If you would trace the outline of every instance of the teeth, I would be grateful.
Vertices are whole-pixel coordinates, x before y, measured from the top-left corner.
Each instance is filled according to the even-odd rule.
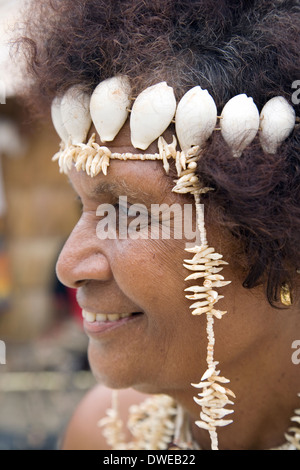
[[[85,310],[82,310],[82,315],[84,319],[88,322],[92,323],[97,321],[98,322],[104,322],[109,321],[113,322],[125,318],[132,316],[132,313],[114,314],[96,314],[89,312]]]
[[[85,317],[85,319],[89,322],[94,322],[96,319],[96,315],[92,314],[94,313],[86,312]]]
[[[121,315],[115,314],[110,314],[112,315],[108,315],[108,320],[111,321],[116,321],[120,319],[121,317]]]
[[[107,320],[107,315],[103,314],[96,314],[98,315],[93,315],[96,317],[94,321],[101,322],[103,322]]]
[[[121,318],[125,318],[129,317],[133,315],[132,313],[123,313],[125,314],[121,314]]]

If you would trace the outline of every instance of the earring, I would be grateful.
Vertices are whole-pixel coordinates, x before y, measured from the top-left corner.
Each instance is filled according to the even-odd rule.
[[[281,303],[286,306],[291,306],[292,304],[292,298],[290,289],[288,284],[287,283],[283,283],[281,287],[280,295]]]

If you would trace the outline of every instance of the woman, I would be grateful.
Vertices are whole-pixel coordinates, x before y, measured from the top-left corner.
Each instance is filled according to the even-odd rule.
[[[34,78],[28,96],[38,109],[51,109],[54,124],[63,142],[55,158],[70,180],[83,205],[83,214],[58,258],[57,275],[64,284],[77,290],[77,300],[83,311],[85,329],[89,337],[89,360],[99,384],[81,403],[67,432],[64,448],[151,448],[242,449],[299,448],[299,405],[300,378],[296,347],[300,339],[299,288],[300,165],[297,84],[299,77],[299,49],[300,12],[299,1],[134,1],[55,1],[33,2],[35,18],[30,17],[25,43],[30,73]],[[116,402],[105,419],[109,390],[121,390],[118,403],[122,415],[131,403],[141,403],[129,413],[130,435],[122,435]],[[99,420],[108,444],[101,439],[97,425]],[[198,239],[190,243],[197,226]],[[143,393],[151,396],[144,404]]]

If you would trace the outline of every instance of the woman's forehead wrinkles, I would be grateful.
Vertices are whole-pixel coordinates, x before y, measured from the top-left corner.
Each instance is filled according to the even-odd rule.
[[[172,178],[168,178],[163,172],[163,170],[159,171],[159,167],[155,168],[154,165],[147,165],[147,162],[139,162],[145,166],[147,171],[134,171],[138,169],[133,167],[132,162],[128,162],[126,166],[130,167],[130,171],[123,173],[109,167],[107,176],[101,174],[96,178],[92,178],[84,173],[78,172],[72,170],[68,176],[68,182],[76,193],[83,191],[87,197],[96,200],[105,195],[120,196],[127,196],[137,202],[148,204],[160,202],[171,194],[170,188],[172,188]],[[112,162],[113,165],[118,162]],[[155,162],[148,162],[151,164]]]

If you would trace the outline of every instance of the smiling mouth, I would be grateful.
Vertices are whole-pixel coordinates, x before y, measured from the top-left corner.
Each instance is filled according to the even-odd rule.
[[[142,314],[142,312],[136,312],[117,314],[119,313],[105,314],[97,314],[83,310],[82,311],[82,316],[86,322],[91,323],[99,323],[116,322],[123,319],[128,318]]]

